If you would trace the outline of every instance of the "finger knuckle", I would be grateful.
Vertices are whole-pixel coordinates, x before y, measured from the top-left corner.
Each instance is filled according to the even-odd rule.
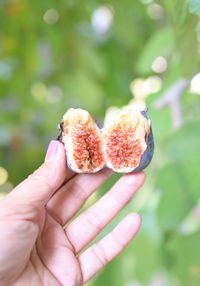
[[[97,243],[92,246],[92,250],[93,254],[98,261],[99,261],[102,266],[104,266],[109,262],[109,258],[108,258],[106,253],[104,249],[101,245],[100,243]]]

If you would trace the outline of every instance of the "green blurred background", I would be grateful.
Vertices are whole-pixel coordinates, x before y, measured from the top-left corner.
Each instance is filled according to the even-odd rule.
[[[152,164],[146,169],[147,181],[135,197],[97,239],[106,234],[130,211],[138,211],[143,219],[141,230],[131,244],[98,275],[86,285],[93,286],[103,285],[126,286],[200,286],[200,150],[200,48],[200,0],[167,0],[163,1],[143,0],[128,1],[66,0],[27,1],[23,0],[0,0],[0,197],[8,192],[43,162],[48,142],[57,136],[57,125],[68,108],[73,107],[85,108],[102,122],[106,109],[111,106],[122,106],[129,103],[142,105],[146,102],[152,122],[155,140],[155,152]],[[85,207],[93,203],[109,189],[119,176],[115,174],[90,198]]]

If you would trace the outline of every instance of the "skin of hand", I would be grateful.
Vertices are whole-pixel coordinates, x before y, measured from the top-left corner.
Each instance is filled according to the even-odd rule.
[[[80,209],[89,196],[111,175],[111,171],[106,168],[95,174],[76,174],[67,168],[65,151],[63,145],[57,141],[51,141],[45,159],[45,163],[0,201],[0,286],[13,286],[31,285],[38,286],[43,285],[54,286],[58,285],[77,286],[83,285],[97,273],[113,258],[122,251],[132,239],[140,227],[141,219],[138,214],[132,213],[127,216],[118,224],[116,228],[97,243],[82,251],[103,229],[117,214],[133,196],[143,183],[145,179],[144,173],[130,174],[123,175],[110,190],[93,205],[72,220],[71,219]],[[69,222],[65,228],[63,226]]]

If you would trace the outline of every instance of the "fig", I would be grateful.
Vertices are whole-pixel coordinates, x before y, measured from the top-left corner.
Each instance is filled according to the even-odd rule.
[[[102,147],[101,134],[100,129],[97,124],[93,118],[86,110],[70,108],[65,114],[61,123],[59,127],[60,129],[60,134],[58,139],[63,142],[66,150],[68,166],[74,171],[78,173],[91,173],[96,172],[103,168],[105,164],[105,160]]]
[[[113,109],[109,111],[105,119],[103,133],[103,150],[106,162],[107,167],[111,168],[113,171],[121,173],[137,172],[145,168],[150,162],[152,158],[153,154],[154,145],[152,132],[150,120],[147,119],[146,110],[142,111],[138,111],[131,107],[132,106],[128,106],[121,109]]]
[[[70,108],[65,114],[62,121],[59,126],[60,132],[58,139],[63,142],[66,150],[68,166],[74,171],[78,173],[94,173],[106,166],[116,172],[121,173],[137,172],[147,167],[151,161],[154,149],[154,142],[150,120],[148,119],[146,114],[147,110],[140,111],[136,110],[131,106],[127,106],[121,109],[115,108],[110,108],[106,114],[103,128],[101,128],[98,122],[86,110]]]

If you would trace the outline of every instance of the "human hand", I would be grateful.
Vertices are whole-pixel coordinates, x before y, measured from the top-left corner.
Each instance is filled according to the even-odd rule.
[[[73,220],[69,221],[79,210],[89,196],[107,179],[112,172],[106,168],[95,174],[76,174],[67,168],[64,146],[59,142],[51,141],[46,157],[46,162],[37,170],[0,201],[0,285],[26,286],[55,285],[79,286],[85,283],[98,272],[129,243],[139,229],[141,220],[139,214],[133,213],[124,218],[115,229],[101,240],[90,247],[79,255],[79,254],[116,215],[132,197],[139,187],[143,184],[145,177],[143,173],[123,175],[112,188],[97,202]],[[66,229],[62,227],[68,222]]]

